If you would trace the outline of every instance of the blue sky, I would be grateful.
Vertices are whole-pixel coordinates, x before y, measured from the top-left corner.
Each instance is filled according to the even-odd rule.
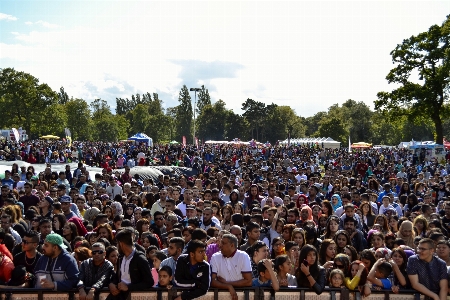
[[[157,92],[167,108],[177,105],[178,93],[184,83],[189,87],[198,87],[203,84],[209,89],[213,101],[224,100],[229,108],[241,114],[240,105],[248,98],[267,103],[291,106],[299,115],[307,117],[328,109],[331,105],[351,99],[363,101],[372,107],[377,92],[394,88],[386,83],[385,77],[393,66],[389,53],[404,39],[426,30],[433,24],[441,24],[450,10],[450,1],[274,1],[268,2],[252,1],[41,1],[1,0],[0,5],[0,68],[9,67],[30,73],[56,90],[63,86],[69,95],[91,101],[97,98],[106,99],[114,109],[116,97],[129,97],[134,93]]]

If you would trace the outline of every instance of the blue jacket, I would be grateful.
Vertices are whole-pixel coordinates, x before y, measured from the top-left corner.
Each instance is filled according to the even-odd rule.
[[[79,280],[79,271],[77,263],[74,257],[69,253],[65,250],[62,250],[59,256],[54,259],[44,255],[40,257],[35,267],[34,272],[36,279],[35,288],[42,288],[40,283],[39,276],[45,275],[48,280],[52,280],[54,282],[56,291],[66,291],[72,289],[76,287]]]

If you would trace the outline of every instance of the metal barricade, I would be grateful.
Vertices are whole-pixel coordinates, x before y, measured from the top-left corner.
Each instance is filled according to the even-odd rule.
[[[358,291],[348,291],[341,295],[341,289],[326,289],[322,294],[318,295],[308,289],[300,288],[281,288],[276,292],[269,288],[263,288],[250,287],[246,288],[235,288],[239,300],[339,300],[361,300],[362,298]],[[78,300],[78,290],[74,290],[63,292],[41,289],[30,288],[26,289],[11,288],[0,289],[0,300]],[[130,293],[128,300],[146,300],[150,299],[161,300],[171,300],[175,298],[177,294],[181,292],[184,288],[173,288],[169,290],[161,288],[152,288],[145,291],[135,291]],[[413,290],[402,290],[398,295],[389,290],[383,291],[377,291],[373,290],[371,296],[367,299],[374,300],[420,300],[424,298],[417,292]],[[197,299],[206,300],[229,300],[230,296],[228,290],[210,289],[208,293]],[[109,293],[108,289],[103,289],[99,295],[99,300],[106,300]]]

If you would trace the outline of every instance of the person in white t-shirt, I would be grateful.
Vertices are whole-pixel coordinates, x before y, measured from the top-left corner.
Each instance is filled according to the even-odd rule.
[[[211,258],[210,262],[211,268],[211,287],[216,288],[229,290],[232,300],[237,300],[238,298],[235,288],[252,286],[252,270],[250,258],[246,252],[238,250],[238,241],[237,237],[231,234],[224,234],[220,243],[220,252],[215,253]]]

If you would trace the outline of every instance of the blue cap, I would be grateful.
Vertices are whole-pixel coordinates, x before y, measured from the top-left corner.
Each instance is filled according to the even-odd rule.
[[[60,203],[71,203],[72,201],[71,197],[69,196],[65,195],[58,198],[58,199]]]

